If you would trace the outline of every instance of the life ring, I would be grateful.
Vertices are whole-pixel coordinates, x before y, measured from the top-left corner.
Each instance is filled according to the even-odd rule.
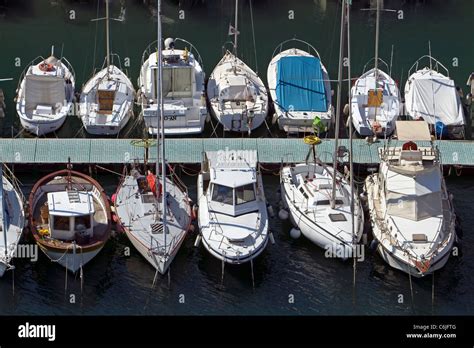
[[[39,63],[39,68],[40,70],[45,72],[49,72],[54,70],[54,66],[51,64],[44,62],[40,64]]]
[[[321,143],[321,139],[318,137],[314,135],[308,135],[310,136],[305,136],[303,140],[305,144],[312,145],[316,145]]]
[[[412,141],[407,141],[409,142],[404,143],[402,147],[402,150],[411,150],[415,151],[418,150],[417,145],[417,144]]]

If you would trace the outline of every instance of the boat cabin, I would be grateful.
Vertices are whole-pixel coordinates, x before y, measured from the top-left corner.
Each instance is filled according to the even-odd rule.
[[[226,78],[225,81],[220,81],[217,87],[218,89],[219,100],[222,102],[235,102],[238,106],[242,102],[254,102],[256,99],[256,92],[255,88],[251,82],[243,75],[234,75]]]
[[[67,190],[68,191],[50,192],[47,195],[47,200],[49,227],[51,238],[57,239],[63,241],[84,240],[92,237],[94,228],[93,217],[95,212],[94,205],[94,201],[92,193],[83,191]]]
[[[237,216],[259,210],[258,204],[259,196],[258,184],[257,179],[256,160],[246,161],[237,156],[228,158],[220,158],[219,153],[208,152],[207,155],[209,162],[209,183],[207,191],[209,206],[209,210],[232,216]]]

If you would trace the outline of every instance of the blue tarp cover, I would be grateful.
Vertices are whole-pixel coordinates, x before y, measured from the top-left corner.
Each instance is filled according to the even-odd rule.
[[[277,79],[276,92],[277,102],[281,109],[287,111],[291,110],[298,111],[309,111],[326,112],[328,108],[327,103],[325,85],[323,79],[323,73],[320,60],[316,57],[296,56],[282,57],[277,64]]]

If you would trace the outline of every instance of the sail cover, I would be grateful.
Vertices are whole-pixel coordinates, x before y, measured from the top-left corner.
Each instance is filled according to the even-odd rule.
[[[276,92],[277,102],[281,109],[287,111],[306,111],[327,112],[328,109],[324,79],[323,73],[320,60],[316,57],[302,56],[289,56],[280,58],[277,64],[277,79]]]
[[[413,74],[407,83],[406,94],[406,106],[408,114],[414,118],[421,117],[430,124],[434,124],[439,121],[446,125],[464,125],[464,121],[463,110],[455,86],[454,81],[435,71],[424,69]]]

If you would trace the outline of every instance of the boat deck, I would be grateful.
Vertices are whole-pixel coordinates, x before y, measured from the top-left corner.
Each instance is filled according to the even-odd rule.
[[[12,164],[38,164],[67,163],[69,157],[72,163],[91,164],[117,164],[130,163],[137,159],[143,161],[144,151],[142,147],[133,146],[130,139],[29,139],[0,139],[0,162]],[[166,142],[166,156],[169,163],[201,163],[203,151],[232,150],[258,150],[258,161],[263,164],[277,164],[282,162],[293,163],[304,161],[308,151],[308,146],[300,138],[225,138],[221,139],[213,138],[168,138]],[[443,165],[449,165],[474,166],[474,141],[459,141],[443,140],[438,142]],[[354,162],[358,164],[379,164],[378,148],[383,147],[383,140],[370,145],[363,139],[355,139],[354,144]],[[316,147],[318,155],[323,162],[331,163],[334,150],[334,139],[323,139],[322,143]],[[339,144],[348,148],[349,144],[348,139],[342,139]],[[150,151],[150,161],[154,161],[156,157],[155,151]],[[418,146],[429,146],[429,142],[419,141]],[[392,146],[401,146],[402,142],[392,142]]]

